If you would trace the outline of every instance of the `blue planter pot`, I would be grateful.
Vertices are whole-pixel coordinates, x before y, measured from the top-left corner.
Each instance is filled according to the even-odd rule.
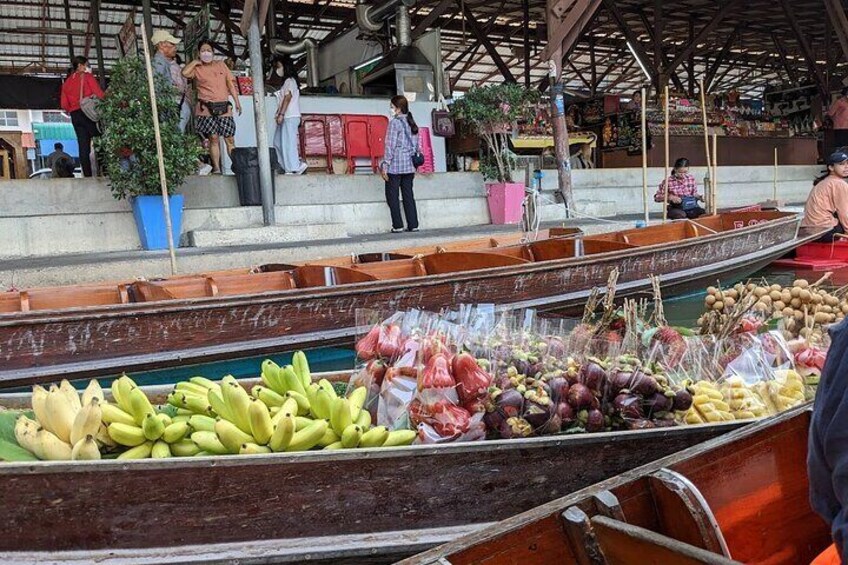
[[[162,196],[139,196],[131,199],[131,204],[136,224],[143,249],[148,250],[159,250],[168,248],[167,231]],[[170,212],[174,245],[178,247],[180,239],[184,199],[183,195],[174,195],[169,198]]]

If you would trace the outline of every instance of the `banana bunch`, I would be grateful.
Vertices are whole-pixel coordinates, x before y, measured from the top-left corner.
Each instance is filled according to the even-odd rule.
[[[728,405],[731,413],[736,420],[742,420],[753,419],[769,415],[768,409],[762,398],[738,376],[733,376],[724,381],[720,388],[725,401]]]
[[[732,421],[735,419],[728,404],[724,400],[724,396],[717,386],[713,383],[708,381],[699,381],[692,385],[693,394],[693,401],[691,407],[684,417],[684,421],[688,424],[693,424],[712,423],[726,421]]]
[[[758,383],[758,389],[770,413],[776,414],[806,402],[804,380],[795,370],[777,370],[775,374],[775,380]]]

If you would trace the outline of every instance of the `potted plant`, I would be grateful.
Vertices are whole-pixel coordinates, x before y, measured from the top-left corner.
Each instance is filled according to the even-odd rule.
[[[96,141],[98,156],[108,178],[113,196],[117,199],[130,199],[142,247],[147,250],[167,248],[167,234],[159,174],[159,167],[146,71],[144,61],[138,57],[129,57],[119,61],[113,68],[109,87],[99,107],[104,132]],[[164,165],[168,185],[173,240],[179,243],[184,197],[173,193],[181,185],[186,176],[196,171],[201,148],[195,136],[185,134],[179,130],[178,94],[169,82],[158,75],[154,75],[158,106]]]
[[[526,89],[516,83],[504,83],[472,88],[453,105],[457,115],[469,124],[473,132],[480,136],[483,146],[480,161],[480,170],[487,182],[487,195],[491,219],[493,224],[519,223],[521,216],[521,208],[525,188],[523,183],[514,183],[512,177],[516,158],[509,148],[508,140],[512,127],[518,120],[531,117],[533,108],[539,99],[539,91]]]

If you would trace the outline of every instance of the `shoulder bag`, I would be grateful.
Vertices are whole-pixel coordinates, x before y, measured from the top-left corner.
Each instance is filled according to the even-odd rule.
[[[81,73],[79,76],[80,82],[80,108],[86,117],[96,123],[100,121],[100,116],[98,108],[100,101],[100,99],[94,96],[83,97],[85,79],[86,79],[85,73]]]
[[[425,158],[423,154],[418,146],[414,145],[410,127],[408,123],[404,123],[403,127],[410,145],[414,147],[414,151],[411,156],[411,160],[414,168],[416,169],[422,166],[425,162]]]

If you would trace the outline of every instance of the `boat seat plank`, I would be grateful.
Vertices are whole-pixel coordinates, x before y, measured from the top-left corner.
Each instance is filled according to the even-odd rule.
[[[661,469],[648,477],[648,482],[654,501],[662,533],[681,542],[715,553],[730,557],[723,535],[711,510],[696,486],[682,475],[668,469]]]
[[[528,260],[493,253],[473,252],[447,252],[428,255],[421,258],[427,273],[431,275],[442,274],[520,265],[529,263]]]
[[[529,245],[515,245],[513,246],[496,247],[486,252],[494,254],[507,256],[533,262],[534,258]]]
[[[125,285],[109,285],[32,289],[20,293],[21,311],[42,310],[56,310],[69,308],[95,306],[124,304],[129,301]]]
[[[602,239],[585,238],[582,242],[583,252],[584,255],[588,255],[618,251],[622,251],[634,248],[638,246],[628,242],[619,242],[602,240]]]
[[[602,553],[595,537],[589,517],[584,511],[577,506],[571,506],[561,514],[561,519],[565,533],[576,561],[577,565],[606,565],[607,562]]]
[[[353,269],[373,276],[378,280],[389,280],[425,276],[427,273],[420,259],[416,258],[357,264],[352,266]]]
[[[577,240],[573,239],[550,239],[534,242],[528,245],[535,261],[549,261],[575,257],[577,253]]]
[[[0,313],[21,312],[21,306],[20,291],[8,291],[0,293]]]
[[[692,546],[649,530],[602,516],[597,516],[590,519],[598,543],[609,565],[632,565],[645,563],[685,565],[729,565],[740,564],[721,555],[715,554],[698,547]]]
[[[288,290],[296,288],[294,277],[287,271],[276,271],[278,272],[257,273],[246,275],[231,275],[208,277],[207,284],[215,289],[213,296],[226,296],[250,294],[255,294]]]
[[[145,302],[165,300],[200,298],[208,296],[209,290],[207,283],[207,277],[199,276],[194,276],[158,281],[141,281],[134,283],[135,295],[137,300]]]
[[[315,288],[367,282],[378,280],[375,276],[360,270],[338,266],[310,265],[305,265],[295,269],[293,273],[297,288]]]

